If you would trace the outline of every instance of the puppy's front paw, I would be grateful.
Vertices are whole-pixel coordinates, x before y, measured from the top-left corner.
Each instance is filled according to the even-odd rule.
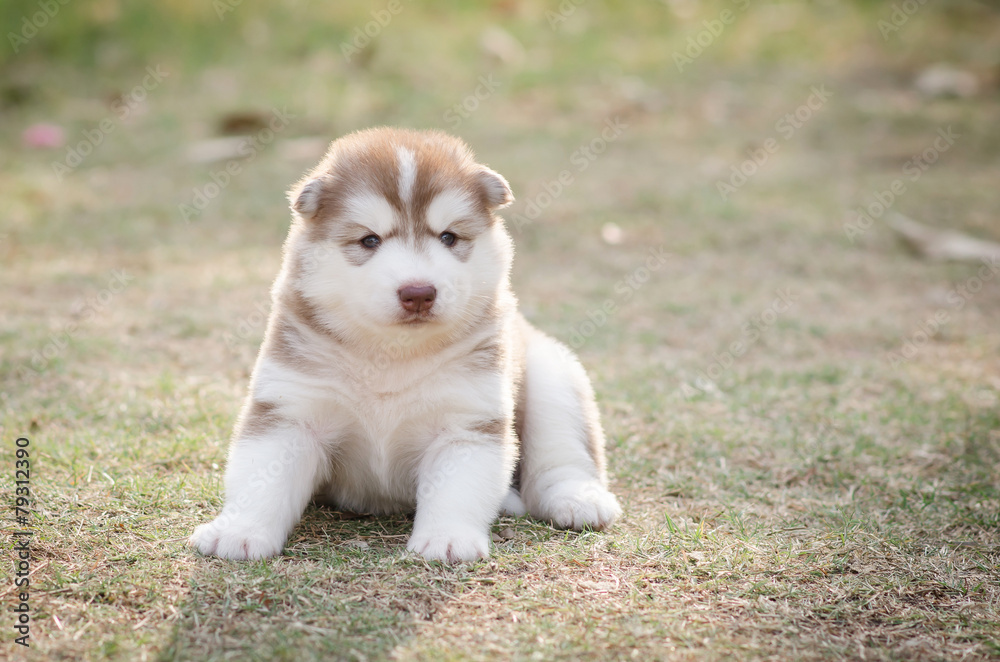
[[[453,563],[477,560],[489,556],[489,538],[485,531],[467,530],[448,531],[442,530],[426,532],[413,532],[407,546],[408,550],[422,555],[425,559]]]
[[[571,480],[558,483],[549,488],[541,500],[542,513],[538,513],[539,518],[549,520],[558,528],[578,530],[588,527],[598,530],[606,528],[621,514],[621,509],[615,496],[596,481],[585,481]]]
[[[212,522],[197,527],[189,539],[188,544],[206,555],[213,555],[230,560],[249,560],[266,558],[278,555],[283,548],[285,537],[269,532],[258,525],[222,520],[226,519],[221,516]]]

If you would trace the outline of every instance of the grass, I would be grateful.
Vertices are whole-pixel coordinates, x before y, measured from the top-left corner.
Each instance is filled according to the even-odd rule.
[[[309,5],[239,6],[221,22],[209,6],[177,1],[160,9],[71,3],[20,53],[2,55],[0,271],[0,435],[8,468],[0,481],[3,503],[13,503],[14,438],[31,437],[33,506],[32,649],[15,648],[5,624],[4,656],[27,660],[462,659],[997,659],[1000,648],[1000,280],[989,281],[959,310],[948,303],[946,292],[974,277],[978,265],[925,263],[904,252],[881,221],[852,242],[842,230],[850,209],[870,203],[950,124],[961,136],[894,204],[893,209],[935,225],[998,241],[997,12],[974,3],[927,4],[885,41],[875,26],[892,11],[880,3],[754,3],[681,73],[671,57],[731,3],[582,4],[554,31],[542,3],[450,4],[432,10],[407,4],[356,62],[344,62],[340,42],[371,18],[368,9]],[[494,530],[510,529],[486,562],[449,568],[406,555],[407,519],[359,517],[311,507],[279,559],[243,564],[199,557],[183,546],[188,533],[220,508],[225,448],[264,327],[262,315],[288,220],[284,190],[318,159],[324,139],[380,122],[454,130],[509,179],[518,199],[507,218],[523,215],[565,168],[575,179],[536,219],[516,230],[515,286],[527,315],[558,338],[582,337],[579,353],[594,379],[609,438],[610,474],[626,515],[609,533],[565,533],[529,520],[501,519]],[[227,162],[192,163],[187,147],[217,136],[221,116],[248,110],[268,115],[276,106],[295,118],[189,223],[179,211]],[[776,121],[799,107],[819,84],[834,94],[745,184],[724,201],[715,184],[776,132]],[[80,165],[60,180],[50,165],[66,153],[24,148],[19,133],[35,121],[59,123],[73,146],[108,117],[115,127]],[[913,78],[937,61],[975,72],[983,86],[973,98],[926,98],[914,91]],[[886,357],[943,308],[950,320],[913,358],[894,368]],[[583,170],[571,156],[616,116],[629,126]],[[159,65],[170,73],[122,118],[108,104]],[[455,128],[444,113],[474,94],[480,76],[491,74],[502,84]],[[500,25],[524,47],[498,59],[479,45],[486,26]],[[641,284],[639,270],[657,246],[670,257]],[[764,316],[780,290],[793,292],[794,302],[769,323]],[[615,311],[590,333],[585,323],[610,299]],[[621,228],[622,243],[606,244],[601,231],[610,222]],[[0,586],[5,614],[13,602],[11,575]],[[107,294],[117,269],[131,278],[120,292]],[[728,363],[723,355],[739,340],[748,345]],[[6,25],[21,25],[13,8],[0,13]],[[753,342],[743,330],[761,319]]]

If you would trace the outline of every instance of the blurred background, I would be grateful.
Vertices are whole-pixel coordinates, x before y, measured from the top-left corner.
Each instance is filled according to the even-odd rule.
[[[156,320],[111,325],[117,305],[96,316],[92,343],[141,343],[157,370],[164,355],[186,366],[192,351],[172,347],[182,337],[201,344],[194,365],[231,356],[215,351],[223,337],[241,360],[251,357],[263,327],[259,323],[231,332],[257,310],[263,286],[275,271],[288,217],[284,191],[323,154],[327,141],[358,128],[386,124],[449,130],[465,138],[483,160],[509,178],[518,201],[506,212],[521,256],[514,276],[529,312],[545,306],[551,331],[580,339],[581,352],[638,351],[644,362],[677,371],[670,388],[690,384],[727,340],[705,334],[737,328],[792,274],[820,276],[809,290],[837,299],[837,312],[817,307],[811,338],[845,336],[836,346],[875,345],[884,355],[922,319],[909,296],[934,308],[948,293],[938,273],[906,257],[891,222],[897,213],[928,226],[998,240],[1000,10],[989,2],[753,2],[745,0],[612,3],[578,0],[433,3],[159,2],[38,0],[0,8],[8,46],[0,51],[0,168],[4,207],[0,238],[9,303],[6,365],[59,366],[67,357],[62,348],[38,359],[50,333],[81,315],[116,267],[134,275]],[[638,288],[615,286],[643,263],[643,250],[659,246],[675,256],[655,282],[673,291],[661,301],[646,295],[599,330],[577,328],[608,298],[625,305]],[[901,287],[873,305],[866,300],[898,275]],[[931,278],[925,292],[914,289],[913,273]],[[900,315],[893,329],[881,329],[883,318]],[[976,302],[996,301],[993,285]]]
[[[923,554],[961,540],[979,586],[996,586],[1000,484],[1000,277],[990,266],[1000,240],[1000,4],[985,1],[503,0],[492,2],[173,0],[23,0],[0,4],[4,43],[0,51],[0,426],[42,443],[50,584],[73,575],[78,583],[46,607],[69,624],[51,646],[73,651],[75,628],[93,617],[98,623],[83,640],[124,641],[87,585],[121,596],[141,585],[158,599],[166,623],[187,581],[195,560],[176,542],[162,571],[82,570],[76,559],[121,555],[140,536],[180,539],[218,508],[226,444],[263,331],[289,217],[285,193],[339,135],[376,124],[441,129],[457,134],[511,183],[517,202],[504,212],[516,244],[514,286],[531,321],[574,346],[592,374],[609,435],[610,474],[628,513],[614,539],[650,553],[664,516],[717,528],[719,549],[742,545],[744,516],[768,531],[805,530],[841,559],[858,553],[847,530],[900,545],[892,569],[911,564],[943,583],[954,559]],[[932,630],[925,657],[958,657],[964,648],[939,632],[969,633],[950,597],[917,615]],[[829,564],[817,567],[790,595],[794,604],[825,600]],[[906,574],[885,613],[902,613],[926,597],[908,598]],[[770,632],[749,629],[746,642],[789,656]],[[140,600],[120,617],[140,625],[151,600]],[[995,616],[996,594],[982,589],[972,600]],[[715,600],[682,587],[668,599]],[[850,611],[864,629],[881,627]]]

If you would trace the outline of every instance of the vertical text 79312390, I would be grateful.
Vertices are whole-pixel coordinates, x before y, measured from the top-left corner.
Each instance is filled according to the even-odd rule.
[[[13,530],[12,542],[14,569],[14,605],[12,609],[14,619],[13,628],[16,632],[15,643],[27,647],[29,643],[31,614],[29,603],[29,580],[31,560],[31,550],[30,543],[32,534],[30,518],[30,466],[29,439],[22,437],[15,441],[14,481],[15,491],[13,508],[16,525]]]

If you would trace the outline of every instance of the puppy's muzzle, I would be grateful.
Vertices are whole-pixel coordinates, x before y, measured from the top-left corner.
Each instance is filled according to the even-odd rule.
[[[408,285],[398,289],[398,295],[401,306],[408,312],[413,313],[426,313],[430,311],[436,298],[437,292],[436,288],[431,285]]]

